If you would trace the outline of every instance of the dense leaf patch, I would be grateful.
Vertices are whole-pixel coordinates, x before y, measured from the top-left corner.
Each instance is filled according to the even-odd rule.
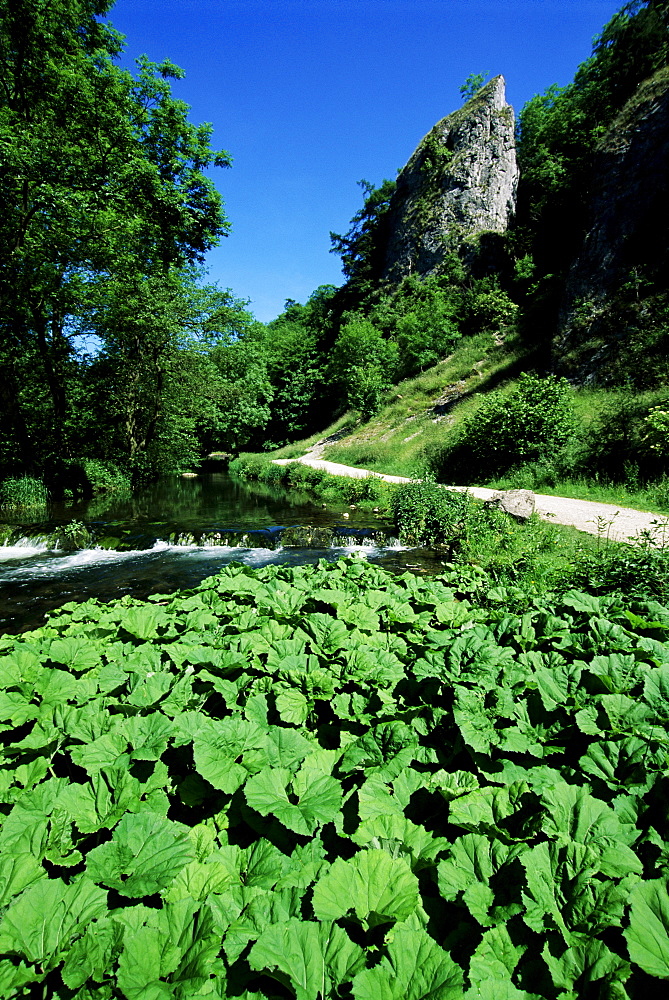
[[[66,605],[45,627],[18,638],[0,638],[0,907],[0,995],[7,998],[41,996],[85,1000],[229,997],[364,1000],[542,1000],[646,998],[669,976],[669,832],[668,828],[669,612],[658,604],[635,605],[573,592],[521,614],[471,607],[438,579],[394,577],[357,559],[312,567],[251,569],[234,565],[189,592],[110,604]]]

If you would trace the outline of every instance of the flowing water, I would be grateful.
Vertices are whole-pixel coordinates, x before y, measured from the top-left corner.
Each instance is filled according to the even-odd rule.
[[[192,587],[233,560],[258,567],[269,563],[297,565],[354,553],[395,571],[438,572],[442,565],[430,551],[401,549],[389,536],[390,526],[371,513],[351,510],[342,504],[326,507],[309,501],[307,496],[243,483],[223,473],[211,473],[192,478],[174,478],[155,485],[129,499],[113,502],[97,499],[87,504],[52,505],[40,521],[4,511],[0,519],[17,527],[11,544],[0,546],[0,632],[17,633],[44,623],[45,613],[66,602],[98,598],[105,601],[128,594],[138,597]],[[87,526],[94,540],[70,552],[48,537],[59,527],[75,521]],[[311,531],[286,532],[282,530],[296,525],[312,527]]]

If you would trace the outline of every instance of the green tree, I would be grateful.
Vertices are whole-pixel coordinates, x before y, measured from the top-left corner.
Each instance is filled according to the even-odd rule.
[[[335,395],[325,376],[326,360],[336,335],[338,320],[338,290],[332,285],[318,286],[304,305],[288,299],[284,312],[261,331],[256,327],[257,348],[263,351],[273,391],[270,420],[267,425],[264,446],[268,448],[286,443],[327,425],[335,405]]]
[[[464,83],[459,89],[460,94],[464,102],[471,100],[484,85],[489,75],[488,73],[477,73],[475,74],[470,74],[466,79]]]
[[[199,260],[227,229],[221,200],[204,168],[229,163],[228,155],[210,148],[211,126],[193,126],[188,120],[188,106],[172,98],[170,81],[182,73],[168,61],[158,65],[140,59],[136,78],[114,64],[121,51],[121,36],[102,19],[111,7],[109,0],[0,0],[0,198],[4,207],[0,223],[0,395],[6,432],[3,451],[16,453],[27,470],[43,467],[49,456],[62,460],[72,449],[66,433],[72,423],[67,381],[74,357],[73,339],[89,322],[89,315],[100,299],[100,287],[109,288],[114,282],[137,286],[145,277],[156,283],[160,270],[169,285],[171,270]],[[26,402],[26,385],[44,400],[40,414]]]
[[[369,294],[382,274],[385,263],[385,254],[387,234],[387,227],[392,196],[397,182],[385,179],[377,189],[365,179],[358,182],[364,193],[363,207],[352,217],[349,231],[343,235],[330,232],[332,245],[331,252],[338,254],[342,261],[342,269],[349,287],[360,298]]]
[[[537,297],[546,296],[546,283],[550,281],[555,292],[548,303],[557,309],[562,286],[560,282],[580,242],[588,216],[586,208],[592,180],[593,151],[640,82],[668,63],[669,55],[669,5],[666,0],[631,0],[605,26],[594,42],[592,56],[578,68],[573,82],[566,87],[552,86],[543,94],[534,96],[522,109],[519,118],[518,158],[521,175],[517,220],[538,270],[535,278],[547,280],[536,285]]]
[[[447,277],[428,276],[423,278],[411,274],[395,288],[380,295],[369,315],[371,320],[384,334],[397,345],[397,376],[406,377],[435,364],[446,356],[461,336],[460,326],[465,312],[465,303],[462,289]]]
[[[345,405],[359,411],[364,418],[369,418],[378,409],[384,394],[392,384],[397,364],[397,345],[386,339],[370,320],[358,314],[348,316],[340,332],[330,358],[330,372],[333,379],[340,387]]]

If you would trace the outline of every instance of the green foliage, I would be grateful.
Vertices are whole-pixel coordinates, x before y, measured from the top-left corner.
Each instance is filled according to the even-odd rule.
[[[450,352],[461,336],[460,323],[464,306],[462,294],[447,280],[431,276],[422,280],[416,277],[406,278],[394,291],[380,296],[369,316],[397,346],[398,360],[398,376],[404,377],[426,369],[435,364]]]
[[[641,82],[667,65],[666,3],[655,0],[632,0],[617,12],[594,41],[592,57],[580,66],[572,83],[565,87],[551,86],[544,94],[535,96],[520,110],[518,156],[521,178],[517,218],[519,242],[530,250],[536,269],[528,303],[529,335],[537,336],[537,325],[542,322],[549,335],[554,328],[566,273],[583,236],[589,218],[585,208],[593,181],[593,150],[606,138],[607,131]],[[629,324],[636,338],[648,328],[648,316],[634,316],[635,293],[616,295],[603,333],[604,342],[619,339],[621,327]],[[643,258],[653,260],[654,246],[648,254],[647,248],[636,248],[634,264]],[[616,372],[615,382],[624,383],[624,372]],[[641,346],[637,356],[643,367],[644,350]],[[603,346],[593,344],[593,355]]]
[[[397,345],[385,339],[371,321],[360,315],[346,316],[330,357],[330,375],[340,387],[346,407],[357,410],[365,420],[371,417],[379,407],[385,392],[390,388],[397,364]]]
[[[203,439],[209,447],[228,444],[251,434],[255,425],[268,419],[263,394],[269,392],[263,366],[248,359],[243,334],[253,321],[241,302],[217,287],[200,285],[198,272],[188,269],[160,269],[142,279],[109,278],[100,289],[97,309],[90,321],[92,330],[103,340],[104,347],[86,368],[88,396],[86,405],[91,423],[101,431],[98,448],[103,455],[128,466],[134,484],[197,464]],[[244,347],[227,349],[236,337]]]
[[[0,482],[0,507],[13,509],[32,508],[37,508],[46,506],[48,499],[48,492],[43,482],[34,478],[25,476],[18,478],[10,478]]]
[[[581,567],[582,545],[573,536],[532,516],[524,523],[515,522],[495,504],[483,503],[464,491],[453,491],[428,480],[395,487],[391,494],[391,506],[398,535],[404,544],[438,548],[455,578],[472,573],[473,592],[482,595],[492,583],[528,593],[538,593],[570,585],[574,578],[574,565],[578,563],[577,580],[584,586]]]
[[[88,458],[81,461],[85,474],[94,495],[100,493],[121,495],[129,492],[131,484],[128,476],[113,463]]]
[[[191,124],[187,105],[172,96],[170,81],[184,74],[167,60],[158,65],[139,58],[135,77],[115,64],[122,51],[122,38],[102,19],[111,5],[107,0],[73,0],[20,4],[1,0],[0,142],[3,150],[0,191],[3,208],[0,232],[0,396],[5,450],[20,454],[24,469],[39,471],[51,455],[61,462],[70,454],[90,453],[94,432],[82,446],[77,405],[83,403],[85,374],[75,346],[77,334],[96,333],[117,356],[127,390],[120,427],[126,430],[126,453],[134,474],[143,474],[156,463],[150,453],[159,413],[145,380],[161,381],[160,337],[168,340],[175,327],[174,313],[164,307],[173,287],[173,275],[199,262],[228,228],[221,200],[205,168],[229,165],[229,154],[210,148],[211,126]],[[111,410],[124,390],[110,383]],[[154,317],[142,299],[142,290],[157,303]],[[101,450],[95,457],[115,457]]]
[[[448,546],[452,558],[456,549],[466,543],[466,537],[477,515],[483,514],[483,508],[464,493],[450,491],[432,482],[416,482],[399,487],[392,495],[392,510],[402,543],[410,545],[435,546]]]
[[[439,131],[435,126],[422,141],[421,145],[422,159],[420,169],[430,176],[434,181],[442,177],[453,156],[452,150],[447,147]]]
[[[334,314],[337,291],[334,286],[326,285],[315,290],[304,305],[288,300],[284,312],[254,336],[255,347],[265,360],[273,394],[269,421],[266,427],[264,440],[256,443],[268,449],[283,444],[309,432],[314,426],[320,428],[335,406],[332,388],[325,376],[328,352],[336,335]]]
[[[210,418],[207,439],[211,449],[217,448],[235,452],[260,436],[270,420],[273,391],[265,359],[248,336],[218,344],[211,353],[211,359],[216,367],[218,376],[214,388],[210,383],[209,390],[215,397],[216,405],[214,415]]]
[[[315,497],[331,502],[354,503],[370,507],[375,504],[384,509],[387,505],[390,491],[388,484],[378,477],[371,475],[360,478],[351,478],[331,475],[321,469],[311,467],[297,461],[278,466],[265,456],[240,454],[230,463],[229,469],[232,474],[244,479],[255,480],[270,485],[302,490],[311,493]]]
[[[471,73],[466,79],[463,85],[458,89],[463,101],[467,101],[474,97],[480,89],[484,86],[489,75],[488,73]]]
[[[644,421],[645,434],[642,439],[648,449],[664,459],[669,458],[669,412],[665,406],[660,405],[652,407]]]
[[[603,542],[596,551],[584,552],[576,562],[573,576],[574,584],[596,594],[615,592],[642,597],[650,597],[665,601],[669,592],[669,540],[665,528],[658,522],[653,532],[647,532],[640,544],[607,544],[605,536],[609,526],[602,523]]]
[[[39,631],[0,640],[0,717],[5,755],[0,832],[0,972],[6,1000],[51,992],[101,998],[293,995],[302,1000],[349,995],[356,1000],[594,997],[650,995],[667,976],[667,845],[665,828],[669,611],[660,604],[570,591],[558,598],[526,599],[522,615],[508,607],[513,595],[489,588],[486,607],[473,606],[443,580],[391,575],[359,559],[305,568],[231,566],[193,590],[149,599],[65,605]]]
[[[385,262],[385,250],[387,235],[387,226],[392,196],[397,182],[385,179],[377,189],[365,179],[358,182],[364,193],[364,205],[352,218],[350,230],[344,236],[334,233],[330,234],[332,244],[331,252],[338,254],[342,261],[342,270],[348,282],[349,289],[359,300],[369,294],[381,275]]]
[[[565,446],[574,430],[573,411],[569,386],[566,380],[550,376],[544,378],[525,372],[509,392],[497,391],[486,396],[479,407],[464,423],[462,445],[474,454],[478,473],[489,474],[544,455],[553,455]]]

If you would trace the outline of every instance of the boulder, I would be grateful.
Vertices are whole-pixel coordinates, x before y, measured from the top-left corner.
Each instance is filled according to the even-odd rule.
[[[517,490],[501,491],[495,492],[488,502],[489,505],[496,506],[510,516],[521,522],[527,520],[535,510],[535,498],[534,494],[531,490],[523,489],[515,489]]]

